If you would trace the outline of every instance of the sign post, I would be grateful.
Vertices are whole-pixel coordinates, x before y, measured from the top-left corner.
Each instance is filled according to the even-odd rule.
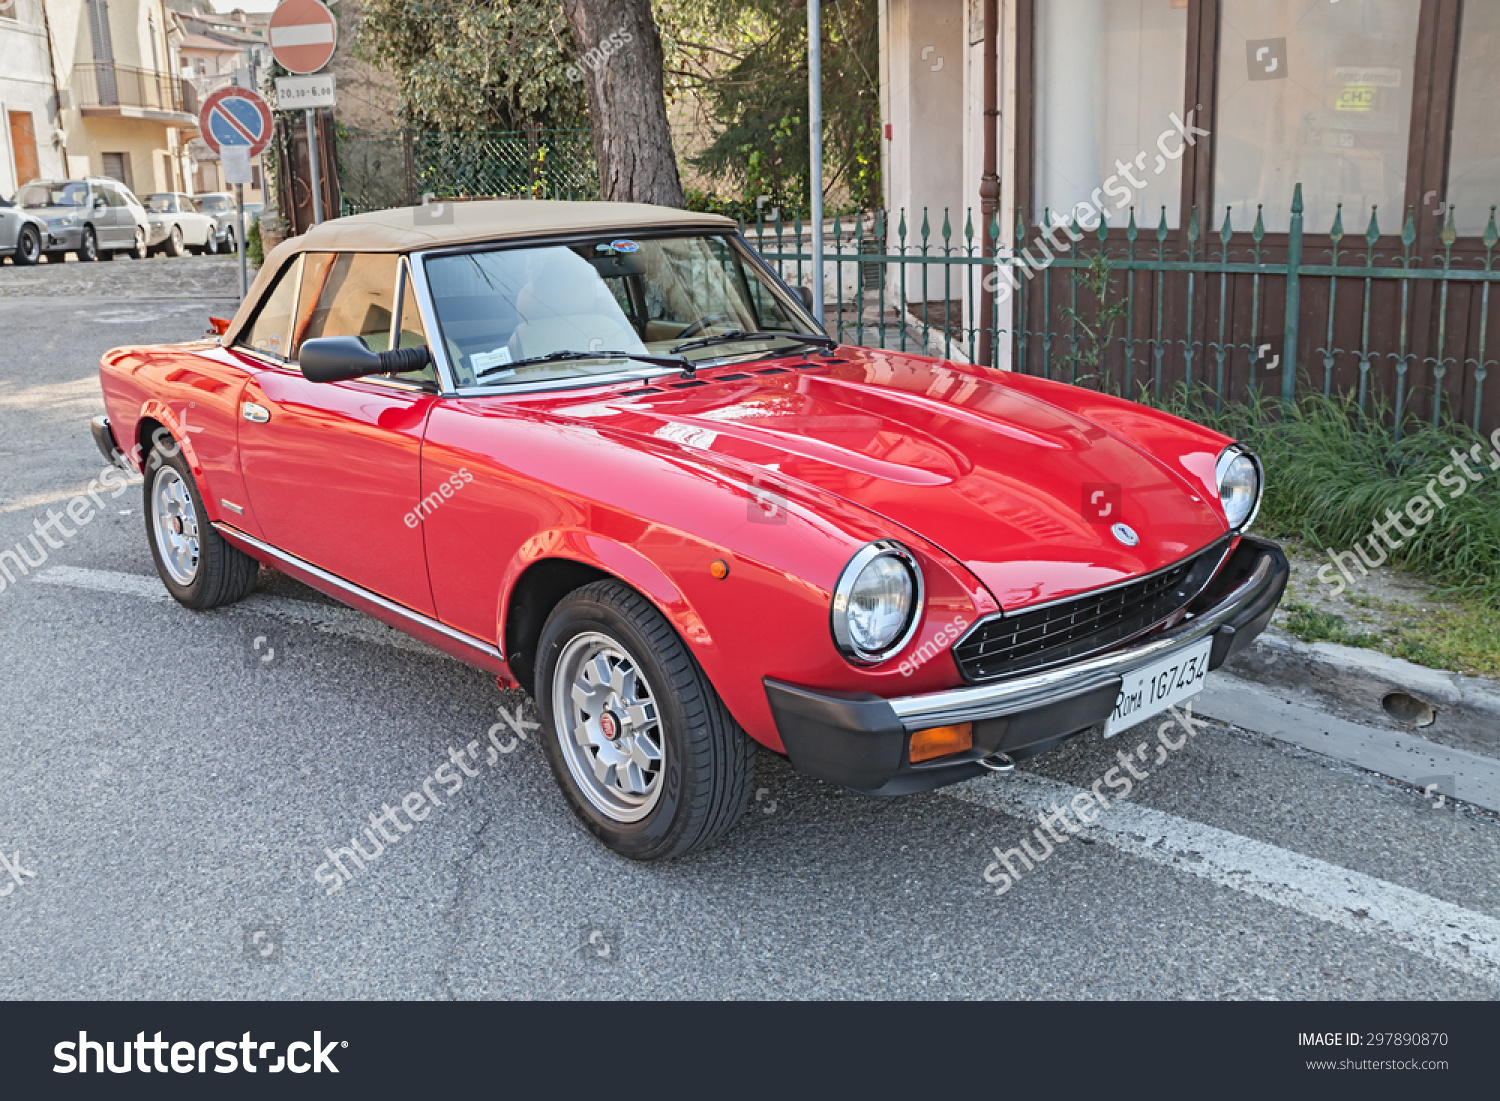
[[[318,0],[282,0],[273,13],[268,26],[268,37],[273,58],[290,72],[306,76],[317,72],[331,61],[337,42],[337,25],[327,7]],[[308,104],[305,115],[314,224],[323,221],[321,179],[317,146],[315,106]],[[282,99],[281,81],[278,81],[278,99]]]
[[[228,85],[210,95],[200,111],[199,126],[202,139],[220,158],[226,181],[235,183],[238,202],[238,244],[240,256],[242,298],[248,289],[243,210],[243,184],[250,181],[250,159],[264,152],[272,132],[272,118],[269,105],[255,91]]]
[[[243,186],[251,181],[249,146],[227,146],[221,152],[222,166],[226,182],[234,184],[237,204],[237,241],[239,245],[240,286],[242,298],[248,293],[248,267],[246,243],[247,239],[244,215]]]

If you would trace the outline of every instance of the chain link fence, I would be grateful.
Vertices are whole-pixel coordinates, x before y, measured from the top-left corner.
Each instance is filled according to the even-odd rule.
[[[518,197],[578,200],[598,199],[600,189],[589,130],[531,130],[515,132],[472,132],[370,131],[341,129],[337,137],[340,182],[342,186],[341,215],[420,204],[425,197]]]

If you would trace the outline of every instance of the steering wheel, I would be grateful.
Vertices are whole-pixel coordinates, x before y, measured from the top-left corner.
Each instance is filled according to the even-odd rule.
[[[728,322],[733,323],[735,319],[727,313],[718,313],[706,316],[690,324],[678,333],[675,339],[681,339],[694,336],[702,332],[711,325],[717,322]]]

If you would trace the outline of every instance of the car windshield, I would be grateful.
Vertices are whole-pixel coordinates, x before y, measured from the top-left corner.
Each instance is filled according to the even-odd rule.
[[[145,206],[150,213],[170,213],[174,211],[174,197],[170,194],[152,194],[147,198]]]
[[[200,210],[206,213],[224,213],[230,209],[230,204],[226,196],[216,195],[207,195],[196,198]]]
[[[85,207],[89,198],[89,187],[87,183],[79,182],[40,182],[26,185],[19,190],[18,199],[21,206],[27,209],[39,209],[56,206]]]
[[[481,373],[487,386],[575,379],[647,369],[618,358],[575,358],[529,363],[510,371],[506,365],[562,352],[670,355],[679,344],[703,342],[680,353],[693,363],[728,357],[756,357],[798,349],[801,337],[816,334],[788,302],[789,296],[763,275],[742,244],[730,236],[710,234],[650,238],[621,234],[581,244],[491,249],[431,257],[424,264],[443,341],[461,385],[472,385]]]

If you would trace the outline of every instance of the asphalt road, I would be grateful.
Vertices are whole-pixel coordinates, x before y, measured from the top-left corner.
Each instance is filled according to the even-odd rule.
[[[1110,743],[1093,734],[1026,766],[1026,773],[891,802],[840,793],[761,753],[756,803],[720,845],[669,866],[635,866],[603,850],[574,824],[533,737],[479,765],[462,790],[331,895],[314,875],[327,856],[461,749],[487,732],[524,698],[281,577],[264,573],[261,591],[233,609],[194,614],[165,599],[145,541],[139,486],[134,486],[0,596],[0,976],[0,998],[1207,998],[1496,999],[1500,989],[1500,820],[1271,739],[1211,723],[1173,752],[1156,751],[1155,723]],[[71,282],[65,296],[0,296],[0,552],[23,540],[101,472],[86,420],[102,408],[95,371],[99,354],[117,344],[194,338],[233,301],[80,296]],[[996,849],[1011,849],[1036,826],[1032,809],[1088,788],[1143,740],[1132,796],[998,892]]]

